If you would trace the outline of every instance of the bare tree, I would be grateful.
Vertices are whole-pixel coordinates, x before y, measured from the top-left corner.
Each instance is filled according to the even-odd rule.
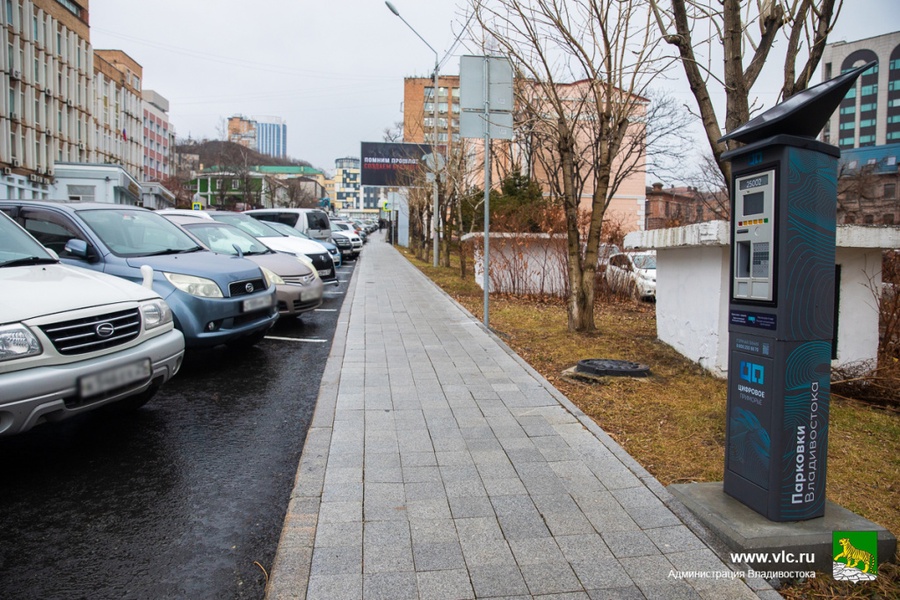
[[[383,128],[382,137],[384,142],[403,142],[403,121],[396,121],[392,126]]]
[[[314,208],[318,206],[319,199],[311,189],[310,183],[315,183],[304,179],[298,178],[294,178],[286,181],[286,193],[289,207],[296,208]]]
[[[751,92],[759,77],[779,34],[784,30],[787,37],[783,71],[782,100],[806,89],[823,53],[827,38],[840,12],[843,0],[759,0],[752,2],[737,0],[647,0],[653,8],[657,26],[667,42],[675,47],[697,105],[708,142],[715,160],[727,181],[731,181],[731,165],[720,157],[727,147],[718,141],[723,135],[711,96],[711,86],[724,89],[726,96],[724,131],[731,132],[751,118]],[[723,53],[722,70],[712,68],[712,50],[720,45]],[[798,73],[797,63],[806,58]]]
[[[593,331],[595,280],[603,219],[610,202],[625,176],[645,170],[649,84],[662,67],[658,60],[659,41],[647,2],[640,0],[473,0],[475,16],[484,34],[484,45],[508,56],[516,69],[518,129],[528,133],[532,164],[542,172],[539,177],[564,208],[567,233],[566,246],[570,292],[567,299],[568,327],[570,331]]]

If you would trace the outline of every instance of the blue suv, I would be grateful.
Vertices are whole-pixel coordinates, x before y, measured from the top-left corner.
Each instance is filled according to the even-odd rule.
[[[152,288],[171,306],[176,327],[183,333],[186,347],[210,347],[222,344],[243,347],[259,342],[278,318],[274,287],[256,264],[244,258],[219,255],[203,249],[179,228],[159,215],[140,207],[95,203],[63,203],[21,200],[1,200],[0,209],[15,220],[46,247],[54,251],[64,263],[100,271],[140,283],[146,278],[152,278]]]

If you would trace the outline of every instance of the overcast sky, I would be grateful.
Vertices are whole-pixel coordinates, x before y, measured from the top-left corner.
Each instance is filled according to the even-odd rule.
[[[169,117],[179,137],[219,139],[226,118],[233,115],[282,117],[288,125],[288,155],[332,172],[335,158],[359,155],[360,141],[381,141],[383,130],[402,118],[403,77],[431,75],[435,54],[379,0],[152,0],[90,0],[91,43],[95,49],[121,49],[143,66],[143,88],[155,90],[170,101]],[[462,27],[461,11],[453,0],[391,0],[403,17],[444,58]],[[831,40],[855,40],[900,30],[899,0],[847,0]],[[474,51],[459,45],[444,62],[440,72],[458,75],[459,56]],[[753,89],[768,107],[777,100],[778,82],[772,77],[772,86]],[[669,85],[685,103],[693,104],[686,87],[674,81]]]

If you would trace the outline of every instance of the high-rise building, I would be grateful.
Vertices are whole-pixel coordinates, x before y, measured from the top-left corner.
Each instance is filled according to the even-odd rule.
[[[171,151],[174,147],[175,134],[168,117],[169,104],[168,100],[153,90],[143,90],[142,94],[143,124],[143,160],[145,181],[160,181],[175,174],[171,164]]]
[[[240,114],[229,117],[227,126],[228,140],[266,155],[278,158],[287,158],[286,146],[287,125],[280,117],[258,117],[248,118]]]
[[[94,133],[92,114],[94,56],[89,39],[88,0],[32,0],[27,2],[9,1],[0,6],[0,21],[6,42],[0,45],[0,62],[4,70],[0,78],[4,88],[0,94],[0,193],[9,198],[48,198],[56,161],[88,161]]]
[[[286,145],[287,125],[281,118],[271,116],[267,117],[255,116],[257,135],[256,133],[257,151],[266,155],[278,158],[286,158],[287,154]]]
[[[822,141],[847,149],[896,143],[900,142],[900,31],[852,42],[836,42],[825,46],[822,58],[822,79],[827,80],[872,61],[877,63],[861,75],[826,125],[822,135]]]

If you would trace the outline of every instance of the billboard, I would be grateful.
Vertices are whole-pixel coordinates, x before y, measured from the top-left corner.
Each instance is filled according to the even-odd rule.
[[[415,175],[421,169],[427,169],[431,159],[432,148],[430,144],[361,142],[361,185],[366,186],[401,187],[409,186]]]

